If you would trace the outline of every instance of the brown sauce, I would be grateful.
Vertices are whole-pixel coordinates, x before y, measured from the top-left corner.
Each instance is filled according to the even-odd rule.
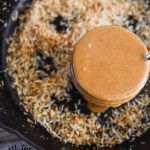
[[[73,69],[76,80],[80,87],[88,94],[96,99],[95,101],[91,98],[87,101],[97,104],[102,104],[107,107],[110,106],[114,107],[119,105],[131,99],[138,94],[145,84],[147,80],[148,76],[149,68],[149,62],[144,59],[144,55],[148,52],[145,46],[139,38],[134,34],[130,32],[123,28],[114,26],[105,26],[103,27],[96,28],[86,33],[76,46],[73,56]],[[115,103],[115,105],[112,104]]]

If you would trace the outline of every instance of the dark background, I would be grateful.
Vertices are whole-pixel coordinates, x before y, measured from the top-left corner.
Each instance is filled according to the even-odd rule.
[[[24,141],[20,139],[20,138],[15,135],[8,132],[0,128],[0,150],[7,150],[13,146],[15,147],[15,144],[18,150],[19,148],[19,150],[23,147],[29,148],[27,149],[30,150],[28,149],[32,150],[36,150],[36,149],[32,147]]]

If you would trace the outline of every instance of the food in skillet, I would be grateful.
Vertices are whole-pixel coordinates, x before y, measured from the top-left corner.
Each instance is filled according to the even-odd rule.
[[[76,44],[87,31],[99,26],[106,25],[115,25],[122,26],[135,33],[140,37],[149,50],[150,48],[150,33],[149,29],[150,21],[150,9],[148,1],[132,1],[126,0],[122,1],[114,0],[110,1],[102,0],[103,1],[95,0],[68,0],[70,1],[62,0],[34,0],[31,6],[24,14],[20,16],[21,23],[15,31],[13,35],[9,40],[9,48],[7,62],[9,73],[13,79],[13,86],[17,89],[21,102],[20,104],[33,116],[34,120],[46,128],[49,133],[63,141],[80,145],[89,144],[87,145],[95,144],[100,147],[107,146],[112,146],[120,143],[127,139],[133,139],[149,129],[150,125],[150,79],[140,94],[131,101],[117,108],[111,108],[103,113],[94,113],[88,110],[86,106],[86,101],[80,94],[74,86],[71,79],[69,69],[69,65],[71,54]]]

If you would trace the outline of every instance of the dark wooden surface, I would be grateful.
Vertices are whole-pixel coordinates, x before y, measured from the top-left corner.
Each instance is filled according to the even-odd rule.
[[[36,150],[36,149],[32,147],[24,141],[22,140],[18,137],[17,136],[10,133],[0,128],[0,150],[23,150],[22,148],[22,144],[24,148],[26,146],[28,149],[25,150]],[[16,144],[17,149],[8,149],[11,148],[13,146],[15,146]]]

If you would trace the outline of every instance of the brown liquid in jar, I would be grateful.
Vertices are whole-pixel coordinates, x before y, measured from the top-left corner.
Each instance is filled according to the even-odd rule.
[[[89,109],[95,112],[101,112],[105,110],[110,107],[117,107],[133,98],[138,94],[145,84],[147,80],[149,71],[149,61],[144,59],[144,55],[148,53],[147,49],[140,39],[134,34],[121,27],[113,26],[106,26],[102,27],[96,28],[86,33],[83,37],[77,44],[74,51],[72,61],[72,71],[74,75],[73,77],[76,85],[79,90],[88,101],[88,105]]]

